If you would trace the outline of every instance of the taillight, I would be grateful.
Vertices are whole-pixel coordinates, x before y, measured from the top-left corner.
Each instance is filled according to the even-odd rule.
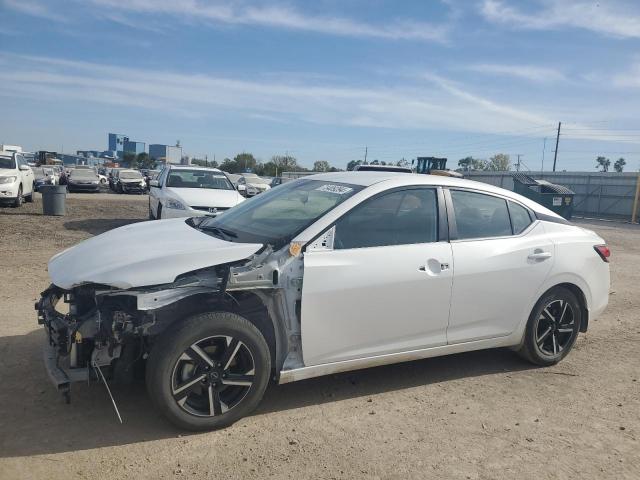
[[[595,245],[593,249],[597,252],[604,262],[609,262],[608,258],[610,257],[611,253],[610,248],[606,245]]]

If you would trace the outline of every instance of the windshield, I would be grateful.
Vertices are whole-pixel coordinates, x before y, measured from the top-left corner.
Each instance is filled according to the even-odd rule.
[[[79,169],[81,170],[75,169],[77,170],[73,170],[71,174],[70,173],[72,179],[84,179],[82,180],[90,179],[92,180],[97,178],[97,177],[96,173],[92,170],[84,169]]]
[[[118,177],[122,179],[142,179],[142,175],[138,172],[132,172],[122,171],[118,173]]]
[[[55,175],[53,169],[49,168],[35,168],[37,169],[33,169],[35,179],[40,179],[45,177],[47,176],[51,176]]]
[[[11,157],[0,157],[0,168],[7,169],[12,169],[16,168],[15,160]]]
[[[279,249],[323,215],[365,187],[356,185],[315,180],[302,179],[297,181],[291,182],[246,201],[217,217],[202,220],[191,219],[190,224],[203,231],[229,241],[245,243],[260,243],[273,245],[274,249]]]
[[[257,176],[258,175],[244,175],[243,177],[246,182],[246,183],[253,184],[269,184],[269,181]]]
[[[178,170],[176,169],[171,171],[167,181],[167,187],[182,188],[197,188],[210,189],[233,190],[234,188],[225,175],[220,172],[201,170]]]

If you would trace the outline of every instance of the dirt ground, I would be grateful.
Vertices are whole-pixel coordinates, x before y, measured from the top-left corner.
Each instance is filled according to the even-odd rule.
[[[261,406],[253,415],[222,431],[189,435],[175,429],[150,406],[143,386],[113,390],[125,422],[120,426],[102,384],[74,385],[71,405],[67,405],[48,382],[40,352],[45,333],[37,324],[33,304],[48,283],[46,263],[54,253],[102,231],[147,218],[147,197],[104,194],[74,194],[69,196],[66,217],[42,217],[40,199],[19,209],[0,207],[0,479],[59,478],[123,479],[158,478],[315,478],[604,479],[639,479],[640,472],[640,227],[615,223],[593,222],[586,225],[601,234],[612,248],[612,292],[608,309],[579,339],[571,355],[556,367],[543,369],[527,365],[508,350],[493,350],[400,364],[270,387]]]

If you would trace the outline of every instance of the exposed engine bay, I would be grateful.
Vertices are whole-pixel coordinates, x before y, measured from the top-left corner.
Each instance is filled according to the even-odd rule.
[[[287,248],[274,252],[269,245],[247,259],[200,269],[179,275],[170,283],[126,289],[88,282],[65,290],[53,284],[43,292],[35,307],[38,313],[38,323],[43,325],[47,333],[48,343],[44,350],[45,363],[51,379],[69,402],[71,383],[99,381],[102,375],[117,382],[127,383],[144,374],[144,364],[157,336],[173,324],[194,314],[209,311],[226,311],[240,314],[257,326],[272,347],[274,372],[276,381],[281,370],[303,367],[300,339],[300,307],[303,267],[302,256],[291,254]]]

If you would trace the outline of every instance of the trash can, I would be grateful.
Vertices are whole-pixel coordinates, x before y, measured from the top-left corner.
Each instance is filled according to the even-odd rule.
[[[561,185],[551,183],[545,180],[535,179],[521,172],[512,173],[514,184],[514,191],[526,197],[531,199],[553,211],[566,219],[570,220],[572,216],[575,192]]]
[[[44,185],[39,188],[42,195],[43,207],[43,215],[52,216],[64,216],[66,211],[65,207],[66,193],[66,186],[62,185]]]

